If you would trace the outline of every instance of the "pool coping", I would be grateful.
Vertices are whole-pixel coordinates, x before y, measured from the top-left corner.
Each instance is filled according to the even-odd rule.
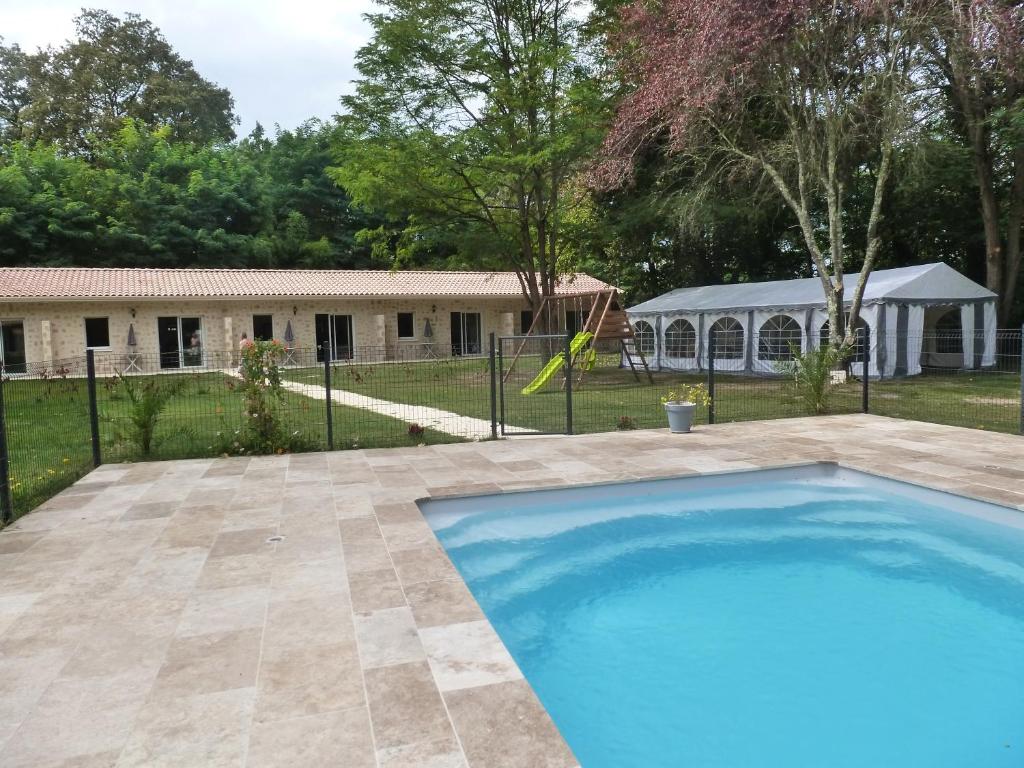
[[[89,723],[105,711],[108,693],[124,709],[123,679],[130,674],[139,692],[124,726],[104,735],[118,768],[147,764],[147,755],[182,756],[198,746],[240,749],[236,765],[289,765],[315,747],[355,768],[397,768],[428,763],[475,768],[571,768],[578,763],[444,550],[416,502],[670,479],[828,464],[1013,510],[1024,510],[1024,458],[1019,437],[870,416],[839,416],[702,426],[686,437],[662,430],[301,455],[103,466],[0,534],[0,596],[33,594],[32,605],[0,606],[0,660],[10,650],[8,669],[0,665],[0,763],[33,765],[53,756],[52,728],[65,723],[60,746],[69,759],[96,753],[97,729]],[[107,636],[120,625],[118,611],[138,610],[157,586],[177,612],[145,630],[160,634],[163,649],[133,665],[88,639]],[[199,674],[186,651],[201,638],[238,640],[235,664],[247,663],[244,687]],[[274,612],[299,606],[320,606],[301,615],[304,634],[331,637],[333,644],[301,648],[278,628]],[[224,558],[260,562],[249,582],[226,589],[209,581],[209,569]],[[208,601],[227,592],[237,601],[251,600],[259,614],[214,615]],[[249,712],[240,734],[208,725],[223,712]],[[96,618],[74,622],[53,638],[54,621],[95,603]],[[58,717],[71,703],[67,692],[89,690],[91,707]],[[85,584],[76,566],[96,568],[102,562],[104,578]],[[49,645],[45,672],[30,644]],[[76,595],[78,604],[53,603],[52,595]],[[331,652],[311,667],[310,654],[320,648]],[[173,733],[166,728],[171,715],[186,722]],[[5,688],[5,674],[16,674],[17,686]]]

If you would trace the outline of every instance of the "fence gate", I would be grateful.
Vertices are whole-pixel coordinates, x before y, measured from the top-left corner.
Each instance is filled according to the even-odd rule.
[[[500,336],[496,350],[496,369],[498,373],[498,418],[501,436],[511,436],[533,434],[572,434],[572,363],[569,351],[569,337],[562,335]]]

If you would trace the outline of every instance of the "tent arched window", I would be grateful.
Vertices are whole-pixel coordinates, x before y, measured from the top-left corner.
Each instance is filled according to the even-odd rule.
[[[649,322],[642,320],[638,320],[633,323],[634,333],[636,341],[636,346],[640,353],[646,357],[653,356],[655,349],[655,335],[654,328]]]
[[[792,360],[797,352],[801,349],[802,331],[800,324],[794,319],[786,315],[776,315],[768,319],[760,328],[758,339],[758,356],[760,360],[777,361],[783,361]]]
[[[665,355],[670,358],[696,358],[696,332],[692,324],[684,319],[677,319],[668,325],[665,332]]]
[[[709,339],[713,344],[715,359],[744,359],[744,330],[742,325],[737,319],[730,317],[723,317],[713,323],[709,330]]]
[[[961,321],[961,314],[959,309],[952,309],[938,318],[935,324],[935,349],[936,353],[957,354],[963,354],[963,335]]]
[[[857,323],[857,332],[852,356],[848,358],[849,362],[863,363],[864,359],[864,339],[870,339],[870,335],[871,331],[870,327],[862,317],[859,317]],[[822,348],[829,344],[830,330],[830,321],[826,320],[821,327],[819,335],[819,343]]]

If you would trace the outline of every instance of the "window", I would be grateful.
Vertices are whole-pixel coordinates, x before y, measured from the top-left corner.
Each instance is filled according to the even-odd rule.
[[[267,341],[273,339],[273,316],[269,314],[261,314],[252,316],[253,339],[259,341]]]
[[[528,334],[531,327],[532,327],[534,319],[534,314],[532,310],[524,310],[520,312],[520,333],[524,335]]]
[[[760,360],[775,361],[785,361],[792,360],[801,349],[802,333],[800,325],[794,318],[784,315],[777,315],[768,319],[760,328],[758,338],[758,356]]]
[[[846,359],[851,362],[863,363],[864,359],[864,338],[870,338],[870,328],[863,318],[858,318],[856,339],[853,350],[853,355]],[[826,320],[821,328],[819,336],[819,343],[822,348],[829,344],[830,330],[830,321]]]
[[[717,360],[744,359],[744,330],[742,324],[733,317],[725,317],[716,321],[709,329],[709,343],[714,352],[714,358]]]
[[[935,326],[935,352],[947,354],[963,354],[961,315],[958,308],[947,312],[937,319]]]
[[[98,318],[85,318],[85,328],[86,348],[98,349],[110,347],[109,318],[105,317]]]
[[[415,338],[414,314],[410,312],[398,312],[397,317],[398,339],[411,339]]]
[[[633,325],[637,348],[642,355],[647,356],[653,355],[655,350],[655,335],[653,326],[648,321],[638,320]]]
[[[0,369],[6,374],[27,372],[27,360],[24,333],[24,327],[22,321],[3,320],[0,324]]]
[[[668,326],[665,333],[665,353],[668,358],[696,358],[696,333],[692,324],[684,319],[677,319]]]

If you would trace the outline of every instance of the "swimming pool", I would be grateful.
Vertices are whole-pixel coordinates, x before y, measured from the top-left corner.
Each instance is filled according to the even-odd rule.
[[[1024,513],[826,465],[799,468],[422,502],[426,518],[584,768],[679,766],[775,768],[870,766],[1024,766]]]

